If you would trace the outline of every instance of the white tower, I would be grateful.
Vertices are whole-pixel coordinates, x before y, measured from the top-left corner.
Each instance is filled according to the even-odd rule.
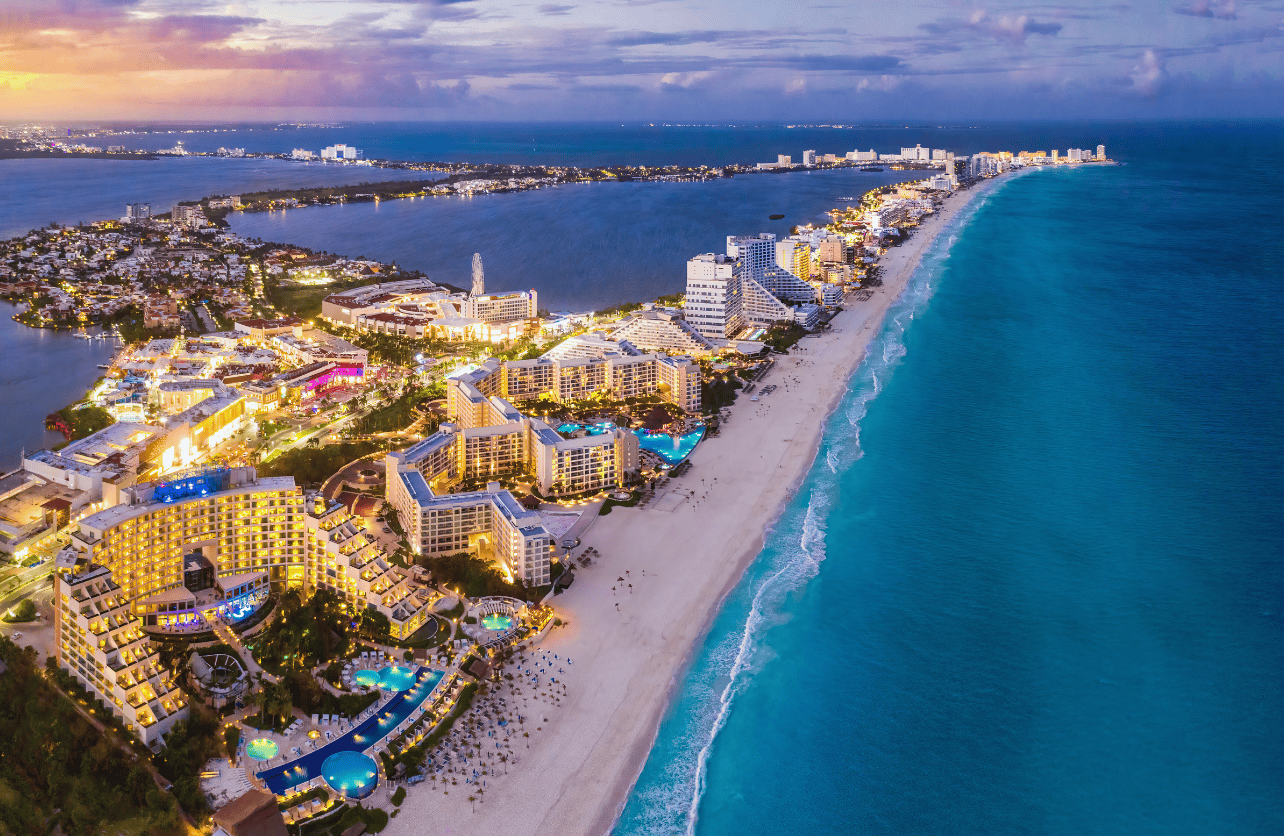
[[[484,274],[482,260],[480,253],[474,253],[472,261],[472,286],[471,295],[476,296],[484,295]]]

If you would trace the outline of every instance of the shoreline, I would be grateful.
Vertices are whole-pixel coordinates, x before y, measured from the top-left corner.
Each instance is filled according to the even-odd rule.
[[[149,161],[159,159],[157,155],[150,152],[68,152],[33,150],[8,150],[0,152],[0,160],[37,159],[80,159]]]
[[[567,625],[547,636],[539,648],[579,661],[566,670],[567,704],[544,717],[544,733],[530,743],[521,767],[487,790],[488,798],[467,821],[517,834],[549,832],[598,836],[613,829],[652,750],[662,721],[694,656],[732,590],[739,584],[814,463],[825,428],[885,318],[941,232],[959,212],[1010,178],[1002,176],[969,191],[956,193],[903,244],[886,252],[880,260],[883,283],[866,302],[849,302],[828,333],[804,339],[790,354],[781,356],[763,381],[780,387],[757,404],[741,399],[717,437],[704,440],[691,455],[692,472],[674,481],[645,508],[621,509],[597,522],[583,540],[602,554],[590,568],[576,570],[576,583],[555,601]],[[411,791],[401,809],[413,827],[390,821],[387,833],[450,833],[447,821],[472,809],[461,799],[438,794],[422,786]]]
[[[850,381],[866,358],[869,345],[880,330],[888,312],[903,294],[922,259],[951,220],[977,199],[986,196],[979,190],[988,186],[987,193],[1011,178],[1003,177],[987,181],[967,192],[955,192],[952,198],[964,198],[932,218],[933,228],[927,236],[915,236],[901,246],[914,243],[915,238],[923,238],[898,266],[894,284],[896,291],[877,312],[877,318],[864,324],[861,333],[868,335],[855,358],[840,375],[843,385],[834,391],[810,440],[808,454],[785,490],[773,514],[764,521],[758,542],[739,556],[715,605],[706,612],[698,640],[692,643],[682,661],[674,670],[670,684],[648,724],[651,730],[644,748],[633,753],[629,760],[632,777],[623,791],[615,794],[613,803],[608,806],[605,802],[588,833],[609,836],[618,822],[659,736],[660,724],[673,705],[680,687],[700,646],[706,639],[727,599],[741,582],[751,566],[766,547],[769,537],[804,483],[816,460],[826,427],[849,390]],[[880,290],[888,287],[886,280]]]

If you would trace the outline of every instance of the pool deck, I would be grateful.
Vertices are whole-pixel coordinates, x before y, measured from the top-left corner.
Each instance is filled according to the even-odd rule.
[[[415,676],[415,686],[407,690],[395,692],[386,700],[366,710],[355,720],[339,721],[340,736],[317,747],[311,740],[308,747],[292,746],[286,753],[289,759],[280,764],[258,770],[255,775],[266,788],[283,798],[323,783],[322,766],[328,757],[342,751],[377,753],[388,740],[403,731],[429,709],[436,696],[445,691],[441,684],[450,681],[446,672],[420,666]],[[423,694],[415,695],[422,688]]]
[[[639,439],[640,445],[658,456],[670,466],[675,466],[686,459],[704,437],[707,428],[702,425],[697,429],[676,438],[678,444],[674,444],[675,437],[668,433],[637,429],[631,430]],[[588,424],[573,422],[565,422],[556,427],[559,433],[568,434],[581,429],[586,429],[590,435],[598,435],[615,428],[615,424],[607,422]],[[660,436],[669,440],[660,441]],[[681,455],[674,455],[675,449]],[[694,441],[688,441],[695,435]]]
[[[328,757],[340,751],[352,751],[368,754],[380,763],[377,755],[390,740],[406,730],[432,709],[458,678],[457,671],[434,666],[416,665],[416,683],[429,685],[428,691],[406,710],[403,705],[413,690],[394,692],[365,710],[356,718],[336,718],[335,722],[314,724],[300,711],[295,712],[296,718],[303,721],[295,731],[286,735],[243,726],[239,760],[244,774],[255,787],[273,792],[280,798],[288,798],[320,785],[328,788],[322,774],[322,767]],[[279,746],[278,755],[266,761],[259,761],[245,754],[250,741],[259,738],[271,740]],[[302,774],[292,780],[280,781],[279,777],[293,770],[302,770]],[[356,739],[376,729],[380,733],[365,740]],[[314,739],[308,736],[314,730],[322,733]],[[386,724],[390,710],[395,720]]]

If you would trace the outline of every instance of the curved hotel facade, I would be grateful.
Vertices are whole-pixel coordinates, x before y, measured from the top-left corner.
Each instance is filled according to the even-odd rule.
[[[143,484],[120,491],[120,503],[82,519],[69,548],[59,555],[55,579],[57,663],[109,706],[131,730],[149,745],[186,714],[184,699],[148,641],[148,632],[202,632],[215,620],[234,624],[261,609],[273,588],[329,589],[354,608],[377,610],[388,618],[392,637],[403,640],[424,624],[441,597],[390,562],[365,529],[365,523],[341,505],[316,497],[310,504],[291,477],[259,478],[252,467],[195,470],[168,481]]]
[[[122,503],[83,519],[71,543],[88,562],[106,567],[144,625],[172,629],[199,622],[203,613],[217,609],[221,618],[244,613],[245,597],[265,596],[269,583],[301,583],[304,554],[303,495],[291,476],[258,479],[252,467],[207,469],[176,480],[144,484],[122,492]],[[210,569],[204,578],[193,574],[205,567]]]

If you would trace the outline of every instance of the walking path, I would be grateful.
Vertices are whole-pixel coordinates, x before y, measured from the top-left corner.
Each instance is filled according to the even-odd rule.
[[[239,636],[220,618],[215,617],[212,621],[212,627],[215,634],[219,639],[236,649],[246,667],[248,673],[253,677],[260,677],[270,682],[275,683],[279,681],[278,677],[266,671],[257,663],[252,654],[242,643]]]

